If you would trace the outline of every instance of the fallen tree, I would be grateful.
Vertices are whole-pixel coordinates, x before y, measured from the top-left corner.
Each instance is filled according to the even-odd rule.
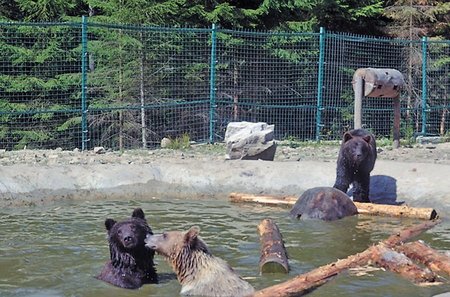
[[[290,296],[301,296],[307,293],[325,283],[333,277],[345,270],[356,267],[364,266],[370,263],[376,263],[376,260],[383,251],[394,247],[406,241],[435,226],[440,221],[427,221],[415,226],[410,227],[392,235],[385,240],[369,248],[362,252],[323,266],[317,268],[307,273],[298,276],[285,282],[255,292],[253,296],[263,297]],[[435,281],[432,274],[424,278],[414,278],[414,282],[422,282]]]
[[[405,217],[429,220],[432,220],[438,218],[437,212],[432,208],[416,208],[403,205],[388,205],[368,203],[364,203],[354,202],[359,214],[392,216],[397,217]],[[272,206],[284,206],[288,207],[293,206],[298,199],[298,197],[292,196],[259,195],[248,194],[244,193],[230,193],[229,195],[230,201],[239,203],[240,202],[255,203]]]

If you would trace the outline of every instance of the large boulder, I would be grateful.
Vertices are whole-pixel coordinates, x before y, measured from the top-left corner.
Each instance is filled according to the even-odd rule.
[[[274,140],[274,125],[269,125],[266,123],[260,122],[256,123],[246,122],[229,122],[225,135],[226,151],[226,158],[229,159],[256,160],[268,160],[273,161],[276,149],[276,144]]]
[[[296,202],[290,212],[290,216],[294,218],[309,219],[319,219],[328,221],[340,219],[347,216],[351,216],[357,214],[358,212],[356,207],[352,200],[343,192],[337,189],[330,187],[316,187],[308,190],[303,193]]]

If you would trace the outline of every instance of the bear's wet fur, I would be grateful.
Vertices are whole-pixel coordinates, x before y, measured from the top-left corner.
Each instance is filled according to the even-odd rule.
[[[309,189],[302,194],[296,202],[290,212],[291,217],[299,219],[319,219],[329,221],[340,219],[347,216],[351,216],[358,213],[356,206],[345,193],[337,189],[330,187],[318,187]]]
[[[105,265],[97,278],[116,286],[129,289],[136,289],[140,287],[144,284],[157,282],[157,276],[153,261],[154,255],[154,251],[145,247],[145,239],[148,234],[153,234],[151,229],[146,220],[142,208],[136,208],[129,219],[119,222],[109,218],[104,221],[108,236],[110,255],[110,260]]]
[[[200,229],[195,226],[185,232],[179,231],[171,231],[156,235],[148,235],[146,241],[146,246],[160,254],[166,258],[173,268],[182,287],[180,294],[184,295],[207,296],[245,296],[253,293],[254,289],[249,283],[245,281],[223,260],[217,257],[213,256],[206,244],[199,236]]]
[[[376,161],[377,153],[375,138],[371,133],[363,129],[356,129],[347,132],[344,134],[337,161],[336,180],[333,187],[346,193],[350,184],[353,184],[353,201],[358,202],[369,202],[370,173],[373,169]]]

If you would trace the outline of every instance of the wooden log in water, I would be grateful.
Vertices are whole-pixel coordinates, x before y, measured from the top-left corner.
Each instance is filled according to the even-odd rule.
[[[438,218],[437,212],[432,208],[416,208],[403,205],[388,205],[368,203],[364,203],[354,202],[358,210],[359,214],[373,215],[388,216],[401,217],[418,218],[416,219],[432,220]],[[230,193],[229,197],[231,202],[239,202],[256,203],[271,206],[281,206],[290,207],[294,205],[298,198],[295,196],[286,196],[264,195],[257,195],[242,193]]]
[[[403,254],[393,250],[383,245],[378,245],[373,254],[371,261],[373,261],[372,265],[375,265],[397,273],[409,280],[417,284],[424,283],[430,283],[436,281],[436,276],[431,270],[427,269],[423,269],[414,263],[408,257]]]
[[[360,253],[352,255],[344,259],[339,260],[333,263],[319,267],[307,273],[302,274],[292,279],[282,283],[265,288],[254,293],[253,296],[258,297],[273,297],[296,296],[301,296],[322,285],[341,272],[351,268],[363,266],[372,261],[380,246],[385,247],[391,247],[404,242],[435,226],[440,221],[427,221],[417,225],[410,227],[392,235],[387,239],[374,246],[372,246]]]
[[[260,235],[261,250],[261,254],[259,264],[261,274],[262,273],[276,273],[274,272],[288,273],[289,271],[288,259],[282,236],[280,232],[278,227],[274,221],[270,219],[263,219],[258,226],[258,231]]]
[[[404,254],[411,259],[423,264],[429,268],[434,272],[439,274],[444,273],[450,276],[450,257],[437,251],[423,243],[419,241],[408,243],[396,247],[396,250]]]

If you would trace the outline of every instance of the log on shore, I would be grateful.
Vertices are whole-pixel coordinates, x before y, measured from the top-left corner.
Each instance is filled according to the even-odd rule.
[[[368,203],[364,203],[354,202],[359,214],[391,216],[398,217],[405,217],[429,220],[433,220],[439,217],[437,213],[433,208],[416,208],[403,205],[388,205]],[[296,196],[286,196],[264,195],[257,195],[242,193],[230,193],[229,197],[231,202],[238,202],[256,203],[271,206],[282,206],[289,207],[293,206],[298,199]]]
[[[377,215],[381,215],[399,217],[405,217],[421,219],[428,220],[432,220],[437,218],[437,212],[432,208],[416,208],[410,207],[406,205],[388,205],[368,203],[354,202],[360,214]]]
[[[270,219],[263,219],[258,226],[258,231],[260,235],[261,250],[261,254],[259,264],[261,274],[262,273],[273,273],[277,272],[284,273],[288,273],[289,271],[288,259],[282,236],[280,232],[278,227],[274,221]]]
[[[450,276],[450,257],[438,252],[425,244],[419,241],[409,243],[396,247],[396,250],[404,254],[408,257],[426,266],[434,272],[439,274],[444,273]]]
[[[372,246],[362,252],[323,266],[317,268],[307,273],[299,275],[292,279],[287,281],[255,292],[253,296],[258,297],[271,297],[294,296],[301,296],[307,293],[330,280],[334,276],[347,269],[366,265],[372,260],[377,251],[380,246],[385,247],[392,247],[408,240],[418,235],[422,232],[431,228],[440,222],[438,221],[426,221],[426,222],[410,227],[392,235],[387,239],[374,246]]]

